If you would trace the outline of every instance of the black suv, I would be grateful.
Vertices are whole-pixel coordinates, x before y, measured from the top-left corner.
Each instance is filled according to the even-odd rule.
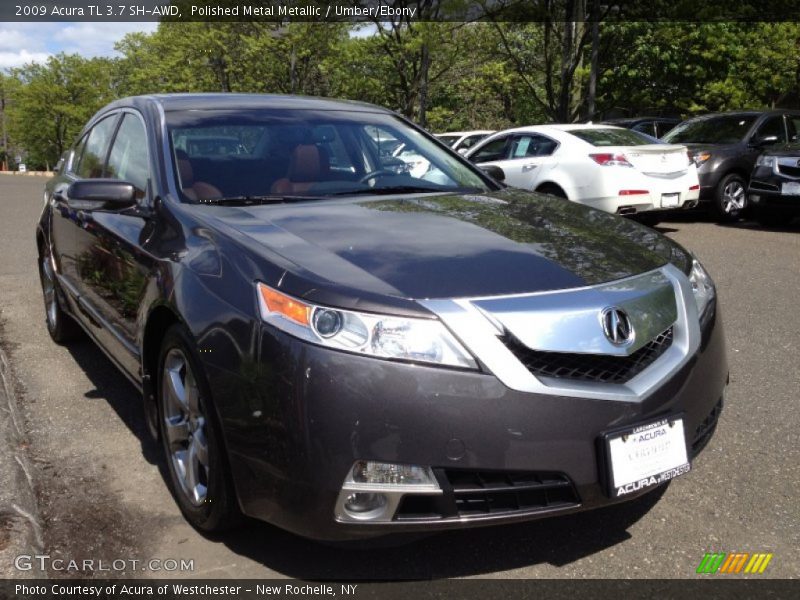
[[[680,123],[680,119],[667,117],[630,117],[628,118],[608,119],[603,121],[603,123],[633,130],[660,139]]]
[[[726,222],[738,220],[747,208],[747,189],[749,178],[758,157],[767,147],[785,144],[790,141],[797,141],[800,134],[800,111],[780,110],[765,111],[744,111],[705,115],[688,120],[677,126],[663,138],[666,143],[687,145],[698,169],[700,184],[700,202],[713,203],[721,221]]]
[[[794,143],[789,145],[771,148],[759,157],[751,176],[748,200],[752,204],[756,219],[765,226],[772,227],[783,225],[800,215],[800,143]]]

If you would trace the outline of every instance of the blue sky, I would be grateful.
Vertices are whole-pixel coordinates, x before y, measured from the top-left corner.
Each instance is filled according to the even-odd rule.
[[[29,62],[43,62],[49,56],[60,52],[77,53],[87,57],[100,56],[115,56],[113,45],[126,34],[135,31],[154,31],[159,23],[154,22],[132,23],[84,22],[62,23],[30,23],[0,22],[0,70],[16,67]]]

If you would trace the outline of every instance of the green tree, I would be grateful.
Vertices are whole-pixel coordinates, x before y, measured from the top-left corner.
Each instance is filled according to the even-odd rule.
[[[88,119],[101,107],[118,95],[112,79],[113,61],[102,58],[85,59],[77,55],[67,55],[63,53],[49,58],[45,64],[31,64],[12,70],[11,75],[15,80],[8,109],[9,134],[27,153],[29,163],[35,166],[44,166],[49,169],[72,142]]]

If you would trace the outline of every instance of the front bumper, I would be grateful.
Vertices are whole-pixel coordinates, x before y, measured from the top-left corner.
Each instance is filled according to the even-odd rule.
[[[748,199],[757,210],[770,210],[782,213],[787,215],[800,215],[800,195],[785,195],[781,193],[782,183],[789,180],[776,177],[763,177],[758,179],[752,178],[748,192]]]
[[[699,351],[680,369],[639,402],[614,401],[513,391],[490,374],[384,361],[313,346],[267,326],[261,328],[257,362],[234,374],[209,367],[209,378],[221,418],[233,480],[243,513],[313,539],[350,539],[403,531],[435,530],[518,521],[599,507],[617,502],[605,495],[597,445],[601,432],[679,412],[684,413],[687,443],[698,451],[713,429],[728,375],[722,326],[718,314],[708,322]],[[418,518],[378,524],[337,522],[334,509],[344,480],[356,459],[432,466],[440,478],[447,471],[462,473],[558,474],[565,477],[577,501],[553,502],[550,506],[481,514],[417,514]]]

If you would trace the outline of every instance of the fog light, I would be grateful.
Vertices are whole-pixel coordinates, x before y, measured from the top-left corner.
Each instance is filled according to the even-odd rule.
[[[752,193],[749,197],[750,201],[754,203],[759,203],[761,199],[762,198],[758,195],[752,195]]]
[[[408,485],[415,486],[429,486],[435,489],[439,487],[429,467],[367,461],[358,461],[353,465],[352,476],[352,481],[359,484],[376,485],[404,486]]]
[[[349,494],[345,502],[345,509],[349,512],[363,517],[369,513],[377,511],[384,508],[387,504],[387,500],[385,494],[375,493],[365,493],[360,492]]]

